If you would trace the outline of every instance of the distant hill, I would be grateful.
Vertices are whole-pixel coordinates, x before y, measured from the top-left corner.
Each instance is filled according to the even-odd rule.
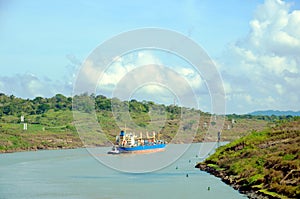
[[[212,132],[219,132],[219,127],[215,121],[211,121],[211,114],[198,110],[170,105],[156,104],[150,101],[145,101],[139,102],[133,99],[129,101],[122,101],[116,98],[111,99],[101,95],[89,95],[87,94],[77,95],[72,98],[58,94],[49,98],[37,97],[33,99],[23,99],[10,95],[0,94],[0,153],[30,150],[38,150],[82,147],[83,144],[77,131],[78,124],[85,123],[89,120],[88,116],[94,110],[96,114],[101,130],[88,128],[89,133],[85,134],[85,145],[90,147],[95,146],[107,146],[110,144],[99,138],[99,132],[104,133],[111,142],[115,141],[116,134],[123,128],[120,124],[126,124],[126,130],[130,132],[145,132],[149,130],[160,133],[160,138],[170,143],[180,128],[181,122],[181,112],[195,111],[189,117],[195,114],[200,115],[199,126],[195,133],[192,127],[197,118],[186,118],[189,123],[182,126],[183,131],[187,132],[192,130],[193,134],[196,133],[193,141],[198,142],[217,141],[217,133],[207,134],[207,127],[211,126]],[[231,141],[248,134],[254,130],[261,130],[274,121],[292,119],[275,117],[269,118],[257,116],[241,115],[227,115],[222,131],[222,141]],[[114,103],[115,107],[128,107],[130,117],[128,117],[126,112],[119,112],[117,118],[111,109],[111,103]],[[25,134],[23,125],[21,121],[21,115],[23,115],[28,126]],[[82,114],[80,118],[73,118],[74,111],[72,107],[76,107],[75,112]],[[183,141],[175,141],[179,143],[190,141],[190,136],[185,136]],[[91,99],[95,100],[95,104],[84,102]]]
[[[272,116],[270,115],[281,116],[285,116],[289,115],[294,116],[300,116],[300,111],[294,112],[296,111],[287,111],[271,110],[267,110],[263,111],[255,111],[251,113],[248,114],[252,115],[256,115],[255,116],[261,115]]]

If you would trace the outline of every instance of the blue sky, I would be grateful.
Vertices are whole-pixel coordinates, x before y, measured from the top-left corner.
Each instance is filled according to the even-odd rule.
[[[260,109],[300,110],[300,92],[297,88],[300,82],[300,61],[297,57],[300,53],[300,34],[299,30],[300,24],[299,14],[300,2],[295,0],[286,1],[274,0],[245,0],[211,1],[207,0],[191,1],[58,1],[11,0],[13,1],[0,1],[0,92],[27,98],[32,98],[40,95],[48,97],[56,93],[71,94],[73,82],[79,67],[78,63],[82,62],[98,45],[117,34],[134,29],[148,27],[166,28],[182,33],[197,42],[215,62],[223,79],[226,94],[227,112],[245,113]],[[203,103],[203,109],[209,111],[209,102]],[[161,63],[165,63],[162,57],[157,56]],[[287,94],[291,95],[287,101]]]

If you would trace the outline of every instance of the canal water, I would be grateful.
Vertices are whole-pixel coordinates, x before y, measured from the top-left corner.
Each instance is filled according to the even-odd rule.
[[[195,164],[203,159],[201,152],[206,147],[207,143],[203,144],[198,143],[192,144],[189,148],[179,159],[165,167],[153,172],[144,172],[136,173],[119,171],[111,168],[100,162],[85,149],[56,150],[31,152],[21,152],[9,154],[0,154],[0,199],[54,199],[58,198],[67,199],[100,199],[155,198],[182,198],[191,199],[196,198],[233,199],[248,198],[241,194],[215,177],[198,169],[194,168]],[[116,157],[105,153],[111,148],[102,148],[103,154],[97,154],[108,159],[113,158],[130,158],[125,156]]]

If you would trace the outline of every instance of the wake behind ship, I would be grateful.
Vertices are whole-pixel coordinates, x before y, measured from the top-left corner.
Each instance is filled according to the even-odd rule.
[[[121,131],[119,136],[116,137],[116,146],[113,147],[112,151],[108,152],[111,154],[126,153],[149,153],[162,151],[165,149],[166,145],[165,141],[156,139],[156,134],[154,131],[150,137],[147,132],[146,138],[145,136],[144,138],[141,132],[139,137],[138,136],[132,133],[127,134],[125,131]]]

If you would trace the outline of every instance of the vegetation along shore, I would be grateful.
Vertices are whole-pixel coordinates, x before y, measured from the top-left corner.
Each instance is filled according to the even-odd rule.
[[[226,183],[243,193],[247,194],[251,198],[300,198],[300,139],[300,119],[295,117],[295,121],[288,122],[284,122],[266,130],[252,133],[217,149],[217,151],[203,162],[197,164],[195,167],[221,178]]]
[[[50,98],[37,97],[33,99],[24,99],[16,97],[12,95],[8,96],[0,92],[0,152],[9,152],[48,149],[59,149],[84,147],[76,130],[72,110],[72,102],[73,98],[58,94]],[[118,118],[122,124],[127,124],[126,131],[133,131],[137,130],[143,132],[145,128],[160,132],[161,138],[169,142],[175,136],[180,124],[180,115],[184,110],[193,111],[200,115],[199,126],[195,135],[194,142],[213,141],[217,140],[216,135],[211,137],[205,134],[209,125],[215,126],[214,116],[208,113],[193,109],[171,105],[156,104],[150,101],[145,101],[139,102],[135,100],[127,101],[121,101],[115,98],[111,99],[101,95],[91,95],[83,94],[73,97],[78,99],[85,98],[92,98],[96,103],[91,105],[85,104],[76,104],[77,109],[88,114],[94,109],[101,129],[112,143],[121,127],[117,125],[111,109],[111,102],[120,107],[129,107],[130,116],[135,125],[133,125],[124,118]],[[241,115],[232,114],[224,116],[224,127],[222,131],[221,141],[231,141],[244,136],[255,130],[261,130],[277,121],[288,120],[293,119],[288,116],[263,116]],[[92,138],[89,143],[85,143],[85,146],[94,146],[105,145],[106,143],[95,142]],[[27,123],[27,130],[24,130],[23,123]],[[183,126],[184,130],[189,130],[190,126]],[[24,116],[24,122],[21,121],[21,116]],[[191,118],[191,123],[195,121]]]

